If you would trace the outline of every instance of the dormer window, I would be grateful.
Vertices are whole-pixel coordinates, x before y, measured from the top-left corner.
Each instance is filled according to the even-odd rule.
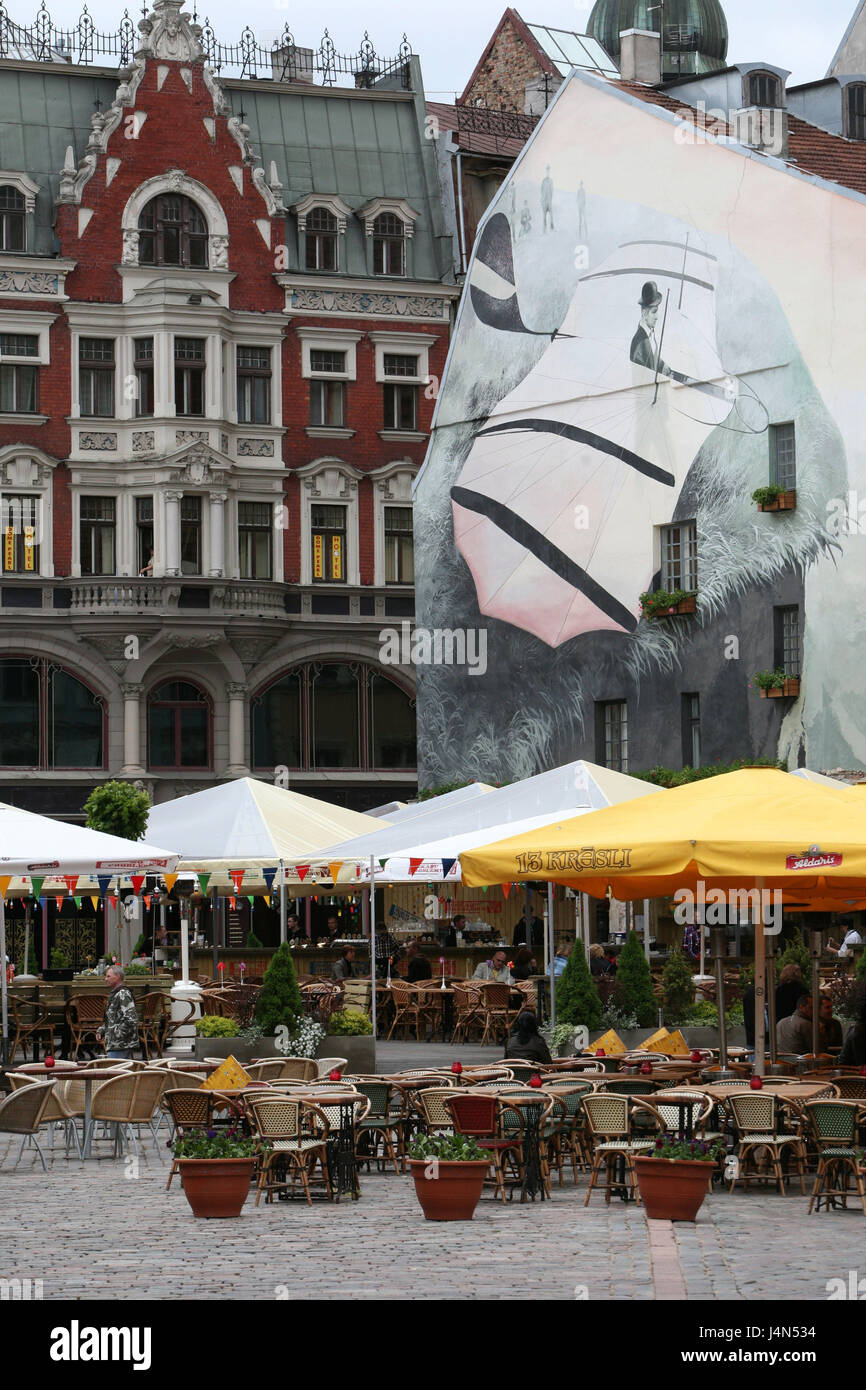
[[[176,194],[161,194],[146,204],[139,217],[139,263],[145,265],[178,266],[206,268],[208,264],[208,227],[203,215],[192,199]]]
[[[379,275],[406,276],[406,258],[405,254],[406,230],[404,222],[394,213],[382,213],[373,220],[373,273]]]
[[[866,141],[866,83],[850,83],[846,90],[846,128],[845,133],[850,140]]]
[[[305,269],[313,271],[335,271],[338,267],[337,247],[338,225],[336,216],[324,207],[314,207],[306,217],[305,254]]]
[[[776,75],[766,72],[753,72],[748,75],[746,84],[747,92],[746,106],[750,107],[778,109],[782,106],[781,95],[781,81]]]
[[[16,188],[9,185],[2,185],[0,189],[0,251],[24,251],[26,247],[25,222],[25,212],[26,208],[24,195]]]

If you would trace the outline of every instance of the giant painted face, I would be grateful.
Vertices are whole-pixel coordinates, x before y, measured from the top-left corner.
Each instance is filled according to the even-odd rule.
[[[451,494],[456,542],[474,577],[480,611],[530,632],[554,648],[580,634],[597,630],[634,631],[640,615],[639,595],[649,587],[658,563],[652,528],[671,521],[686,476],[706,438],[720,425],[748,434],[766,429],[767,413],[751,391],[727,376],[718,355],[716,336],[716,259],[691,234],[679,240],[629,241],[581,277],[564,322],[536,366],[497,405],[479,431]],[[471,303],[479,320],[508,334],[526,332],[515,292],[509,220],[497,213],[486,223],[470,280]]]

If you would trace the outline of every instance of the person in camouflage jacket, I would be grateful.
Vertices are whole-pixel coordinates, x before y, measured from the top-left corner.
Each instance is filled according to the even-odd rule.
[[[138,1017],[132,992],[124,985],[124,973],[121,967],[114,965],[105,973],[110,992],[105,1010],[103,1026],[99,1033],[104,1034],[106,1054],[110,1057],[130,1057],[139,1043]]]

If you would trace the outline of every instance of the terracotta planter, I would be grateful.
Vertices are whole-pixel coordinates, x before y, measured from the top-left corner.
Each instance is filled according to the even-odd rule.
[[[789,678],[785,680],[784,693],[785,697],[799,697],[800,691],[800,678]]]
[[[784,687],[773,687],[769,688],[760,688],[760,697],[764,699],[768,698],[773,699],[783,698],[785,693]]]
[[[758,510],[764,512],[776,512],[796,509],[796,488],[783,493],[772,502],[768,503],[758,504]]]
[[[696,595],[689,595],[670,608],[643,614],[651,620],[676,616],[692,615],[696,614]]]
[[[408,1165],[415,1183],[416,1193],[427,1220],[442,1221],[471,1221],[481,1194],[484,1181],[490,1165],[488,1161],[450,1161],[427,1159],[408,1159]]]
[[[255,1165],[255,1158],[221,1158],[217,1159],[180,1159],[180,1171],[183,1188],[195,1217],[204,1218],[227,1218],[239,1216],[249,1191]]]
[[[694,1221],[707,1193],[709,1181],[713,1171],[713,1163],[678,1159],[674,1160],[636,1157],[635,1162],[638,1185],[648,1219],[676,1221]]]

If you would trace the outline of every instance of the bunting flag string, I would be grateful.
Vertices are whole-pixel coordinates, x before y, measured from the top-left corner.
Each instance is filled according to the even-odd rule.
[[[63,880],[66,884],[68,896],[73,896],[78,883],[78,875],[63,875]]]
[[[504,895],[506,899],[509,897],[512,885],[511,883],[502,883],[501,886]]]
[[[164,874],[163,879],[166,886],[166,891],[170,894],[179,876],[176,872],[170,874]]]
[[[245,871],[241,869],[239,870],[233,870],[229,872],[229,876],[231,879],[235,889],[236,894],[240,894]]]
[[[271,905],[271,895],[269,894],[264,895],[264,899],[269,909]]]
[[[97,880],[99,888],[99,895],[104,898],[108,896],[108,892],[112,876],[110,875],[97,875]]]
[[[44,880],[44,876],[31,876],[31,891],[33,896],[38,899],[40,897]]]
[[[301,882],[303,882],[309,873],[310,869],[310,865],[308,864],[296,866],[296,871]]]
[[[94,895],[89,897],[95,913],[98,909],[99,903],[100,900],[98,896]]]
[[[58,914],[62,911],[64,896],[62,895],[55,895],[55,901]]]
[[[229,906],[232,911],[236,910],[237,902],[236,897],[232,896],[229,899]]]
[[[82,905],[82,898],[79,896],[75,896],[73,899],[77,911],[81,911]]]
[[[380,869],[383,871],[387,862],[387,857],[378,859],[378,864]]]
[[[447,878],[457,860],[455,858],[447,859],[442,858],[443,877]]]
[[[208,891],[208,886],[212,877],[211,873],[199,873],[198,876],[199,887],[202,894],[206,895]]]
[[[328,867],[331,879],[335,885],[337,884],[338,876],[342,866],[342,861],[337,861],[329,863]]]
[[[0,897],[6,898],[5,897],[12,880],[12,876],[2,876],[0,879]]]
[[[414,876],[417,872],[423,862],[423,858],[409,858],[409,869],[410,875]]]
[[[152,899],[152,895],[146,894],[143,897],[143,901],[146,909],[149,910],[151,906]]]
[[[145,875],[132,875],[131,880],[133,891],[137,896],[140,892],[145,880]]]
[[[263,875],[269,895],[271,893],[277,872],[277,868],[262,869]]]

